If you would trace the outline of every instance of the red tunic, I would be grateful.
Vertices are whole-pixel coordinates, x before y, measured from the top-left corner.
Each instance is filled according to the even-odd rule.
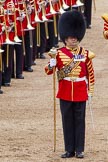
[[[65,0],[65,3],[69,6],[75,5],[76,4],[76,0]]]
[[[106,40],[107,38],[108,40],[108,14],[104,14],[103,16],[102,14],[102,17],[104,21],[104,25],[103,34]]]
[[[1,45],[5,42],[6,36],[5,31],[2,30],[2,26],[3,27],[5,28],[3,23],[4,21],[4,19],[2,15],[0,17],[0,45]]]
[[[79,47],[75,50],[77,51],[72,51],[68,48],[64,47],[60,49],[59,49],[57,53],[56,58],[57,63],[56,65],[56,69],[59,70],[69,63],[72,58],[73,60],[73,56],[74,58],[73,52],[75,52],[75,55],[81,54],[79,55],[84,55],[85,61],[79,61],[77,62],[77,66],[71,70],[70,74],[69,72],[69,77],[74,77],[81,78],[86,77],[88,81],[88,86],[86,80],[76,82],[72,81],[65,80],[63,79],[59,81],[58,85],[58,89],[57,98],[63,99],[63,100],[79,102],[80,101],[86,101],[88,98],[88,93],[92,93],[94,84],[94,72],[92,64],[92,60],[90,59],[95,56],[94,55],[92,52],[92,56],[90,53],[91,52],[86,50],[83,48]],[[48,64],[45,68],[45,72],[49,75],[53,73],[53,70],[49,69],[49,68]],[[81,51],[81,53],[78,52]],[[90,58],[91,55],[92,57]]]

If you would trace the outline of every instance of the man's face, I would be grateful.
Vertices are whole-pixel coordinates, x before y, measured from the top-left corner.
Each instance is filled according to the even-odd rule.
[[[65,39],[66,46],[71,47],[69,48],[74,48],[78,46],[79,42],[77,39],[78,38],[69,37]]]

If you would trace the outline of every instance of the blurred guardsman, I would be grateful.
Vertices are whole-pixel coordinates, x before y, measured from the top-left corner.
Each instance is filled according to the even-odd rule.
[[[104,21],[104,25],[103,34],[105,39],[108,39],[108,13],[106,13],[102,15],[102,17]]]
[[[46,22],[45,21],[44,18],[46,17],[46,13],[45,9],[46,5],[46,2],[43,0],[44,1],[40,1],[38,2],[37,0],[38,6],[38,11],[39,19],[43,21],[44,22],[40,23],[40,44],[37,49],[37,52],[40,57],[40,59],[45,59],[46,57],[45,58],[46,44],[46,38],[47,40],[46,32],[48,28],[47,22]],[[47,24],[46,25],[45,27],[45,23]]]
[[[57,50],[56,59],[52,58],[50,59],[49,64],[45,66],[45,71],[48,75],[53,73],[53,67],[55,66],[57,70],[58,82],[58,91],[57,96],[60,100],[60,106],[62,118],[63,130],[64,135],[65,153],[61,155],[61,158],[68,158],[73,157],[80,158],[84,158],[84,154],[85,134],[85,118],[86,106],[86,102],[89,98],[90,100],[92,95],[93,97],[94,87],[94,72],[93,67],[92,60],[95,56],[96,55],[83,47],[82,48],[79,44],[83,38],[86,30],[85,23],[83,16],[80,12],[74,10],[72,11],[68,11],[62,14],[59,20],[59,25],[58,29],[60,37],[63,42],[65,46]]]
[[[11,1],[11,5],[14,7],[13,11],[14,9],[14,14],[12,16],[14,24],[14,30],[13,28],[14,36],[14,40],[15,44],[14,44],[12,49],[13,57],[13,70],[12,68],[13,72],[12,76],[13,78],[16,77],[18,79],[24,79],[23,72],[23,61],[24,63],[23,49],[22,36],[24,32],[22,30],[24,29],[22,28],[21,27],[22,24],[20,23],[23,23],[23,14],[20,14],[21,10],[20,12],[20,6],[17,1],[16,3],[15,1],[15,3]],[[15,52],[15,56],[14,54]],[[15,63],[16,61],[16,65]]]
[[[89,30],[91,28],[91,24],[92,12],[92,0],[83,0],[84,2],[84,8],[85,6],[84,14],[86,21],[86,26]]]
[[[84,4],[83,2],[83,0],[82,1],[81,0],[65,0],[65,4],[63,3],[63,6],[64,6],[63,8],[67,11],[75,9],[81,12],[82,9],[81,9]],[[67,6],[69,6],[68,8]],[[65,5],[65,4],[67,4]],[[67,6],[66,5],[67,5]]]
[[[9,5],[8,7],[8,5],[10,1],[11,0],[6,0],[3,5],[4,10],[3,14],[4,28],[4,34],[3,34],[5,38],[4,40],[4,44],[3,44],[2,48],[4,51],[2,56],[3,72],[2,81],[2,85],[8,87],[6,86],[10,86],[11,82],[12,68],[12,63],[13,53],[11,52],[13,47],[12,47],[14,44],[13,39],[14,41],[14,32],[12,31],[13,29],[14,24],[13,26],[12,15],[13,15],[12,10],[12,8],[11,10]]]
[[[57,7],[55,6],[58,4],[58,0],[51,0],[51,2],[49,1],[46,6],[46,15],[48,15],[47,17],[49,21],[48,24],[48,30],[49,38],[47,40],[46,49],[47,51],[51,49],[53,47],[58,47],[58,28],[57,30],[58,26],[58,18],[59,14],[58,16],[58,11],[56,11]]]
[[[27,24],[26,28],[28,29],[25,29],[24,42],[25,40],[24,44],[25,42],[25,50],[24,65],[24,70],[28,72],[33,72],[32,65],[32,54],[33,50],[32,52],[33,48],[33,41],[32,34],[32,30],[34,30],[34,28],[32,26],[31,22],[31,18],[32,8],[30,3],[29,0],[25,1],[27,2],[24,2],[24,6],[25,6],[24,8],[26,12],[26,16]]]
[[[1,47],[3,42],[3,40],[2,35],[3,37],[2,30],[2,24],[0,22],[0,94],[3,94],[3,92],[1,88],[2,84],[2,53],[3,51]],[[0,12],[0,14],[1,14],[1,13]],[[0,17],[1,17],[1,16],[0,15]]]
[[[69,6],[69,10],[71,10],[73,5],[76,5],[76,0],[64,0],[67,5]],[[68,8],[67,7],[67,9],[68,9]]]
[[[37,7],[36,2],[35,0],[34,1],[30,0],[31,8],[32,8],[31,19],[31,23],[34,28],[34,30],[32,30],[32,37],[33,41],[32,54],[32,65],[36,65],[36,61],[35,63],[36,59],[37,49],[37,39],[36,41],[37,35],[36,36],[37,32],[36,34],[37,27],[36,29],[37,24],[36,20],[35,20],[37,12],[37,10],[36,5]]]

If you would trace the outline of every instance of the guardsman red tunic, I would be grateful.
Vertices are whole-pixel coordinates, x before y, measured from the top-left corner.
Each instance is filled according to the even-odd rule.
[[[104,21],[104,25],[103,34],[105,39],[108,39],[108,14],[103,14],[102,17]]]
[[[0,45],[2,45],[5,41],[6,37],[5,30],[4,20],[4,16],[2,15],[0,15]]]
[[[24,31],[22,30],[24,30],[23,25],[24,18],[23,17],[21,22],[20,19],[22,16],[21,17],[21,13],[20,9],[21,11],[20,6],[18,3],[19,2],[15,3],[14,2],[15,8],[14,19],[16,19],[16,29],[17,31],[16,32],[17,36],[21,36],[24,35]]]
[[[0,47],[3,43],[3,36],[2,29],[2,25],[0,23]]]
[[[69,6],[75,5],[76,4],[76,0],[65,0],[65,3]]]
[[[18,0],[16,4],[16,8],[18,8],[18,10],[16,10],[17,22],[18,29],[17,30],[18,36],[21,36],[25,34],[24,29],[27,29],[27,20],[25,10],[25,5],[24,7],[22,0],[20,3],[20,0]],[[20,18],[22,18],[22,21],[20,21]]]
[[[7,31],[9,39],[9,40],[13,41],[14,39],[14,34],[15,34],[13,30],[14,24],[14,15],[13,8],[11,8],[15,6],[12,6],[11,0],[6,0],[4,4],[4,15],[5,13],[4,18],[5,19],[4,22],[6,19],[6,25],[8,30]]]
[[[68,65],[71,60],[73,64],[74,63],[75,63],[74,67],[71,70],[63,79],[59,80],[58,90],[57,97],[58,98],[69,101],[73,101],[77,102],[82,101],[86,101],[88,98],[88,93],[91,94],[93,94],[94,88],[94,72],[92,64],[92,58],[96,57],[95,56],[95,54],[81,47],[76,48],[73,50],[72,50],[67,47],[63,47],[59,49],[56,56],[56,60],[57,62],[56,67],[59,73],[66,65]],[[51,70],[48,64],[45,68],[45,72],[49,75],[53,73],[53,72],[52,68]],[[74,61],[76,57],[81,57],[83,56],[84,60],[83,61],[77,60],[79,61]]]

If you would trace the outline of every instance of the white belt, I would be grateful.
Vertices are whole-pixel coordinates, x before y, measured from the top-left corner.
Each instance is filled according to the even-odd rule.
[[[80,78],[72,77],[66,77],[62,79],[64,80],[76,82],[84,81],[85,80],[87,84],[87,78],[85,76]]]

